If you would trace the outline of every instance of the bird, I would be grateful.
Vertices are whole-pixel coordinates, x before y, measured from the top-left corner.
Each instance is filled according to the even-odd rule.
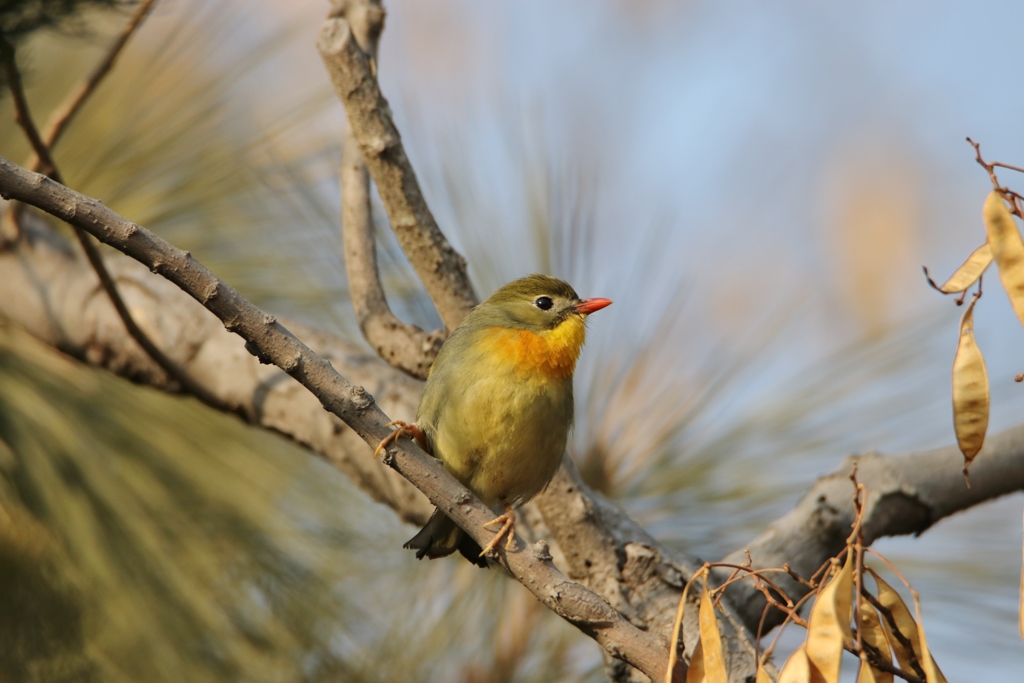
[[[585,338],[587,316],[612,304],[607,298],[580,298],[568,283],[548,275],[533,274],[504,285],[472,310],[444,342],[428,374],[414,424],[396,420],[388,424],[396,429],[381,441],[373,456],[401,437],[411,437],[426,451],[440,460],[448,471],[489,507],[503,506],[504,512],[483,526],[501,528],[483,549],[442,511],[436,508],[424,527],[403,547],[416,550],[417,559],[447,557],[457,550],[476,566],[487,567],[486,556],[494,552],[504,536],[506,550],[512,548],[517,508],[543,490],[559,468],[574,418],[573,375]]]

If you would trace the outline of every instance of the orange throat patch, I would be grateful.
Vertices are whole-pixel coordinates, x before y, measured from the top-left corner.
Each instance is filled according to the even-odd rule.
[[[537,333],[528,330],[491,327],[484,333],[483,342],[491,354],[514,366],[520,373],[538,375],[547,379],[564,379],[572,375],[585,339],[585,325],[582,316],[572,315],[557,327]]]

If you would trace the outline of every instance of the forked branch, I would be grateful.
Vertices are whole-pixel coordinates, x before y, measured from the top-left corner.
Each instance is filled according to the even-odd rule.
[[[335,90],[344,105],[349,124],[390,219],[391,226],[449,332],[453,330],[478,300],[469,281],[465,260],[454,249],[440,230],[424,198],[385,99],[381,93],[374,71],[373,61],[359,45],[348,23],[341,18],[329,18],[322,29],[318,42],[318,48]]]
[[[378,354],[391,365],[417,378],[424,380],[445,336],[444,329],[428,333],[416,326],[402,322],[389,308],[380,278],[370,198],[370,177],[350,120],[346,122],[343,152],[339,176],[341,188],[343,244],[349,294],[362,334]],[[385,13],[378,0],[341,0],[332,9],[332,15],[342,17],[348,22],[357,41],[370,60],[371,71],[375,76],[378,40],[383,28]]]

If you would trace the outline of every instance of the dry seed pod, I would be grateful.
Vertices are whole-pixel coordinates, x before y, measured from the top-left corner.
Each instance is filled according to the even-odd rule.
[[[787,659],[779,675],[777,683],[811,683],[811,673],[810,664],[805,651],[805,644],[803,644]]]
[[[815,601],[808,620],[808,631],[806,645],[806,654],[812,665],[820,674],[824,683],[838,683],[844,644],[852,642],[852,633],[850,625],[852,614],[853,558],[854,553],[850,548],[844,566],[822,589]]]
[[[763,661],[759,661],[756,673],[755,683],[773,683],[771,678],[765,669]]]
[[[924,625],[921,617],[919,596],[914,591],[913,596],[919,631],[920,645],[922,656],[921,660],[925,673],[925,678],[928,683],[935,683],[940,680],[940,675],[936,664],[931,656],[927,643]]]
[[[864,599],[859,607],[857,623],[863,642],[875,648],[886,662],[891,662],[892,658],[889,643],[879,618],[871,604]],[[871,667],[865,656],[862,653],[858,683],[892,683],[894,679],[892,673],[878,670]]]
[[[983,357],[973,337],[973,312],[977,297],[975,297],[964,312],[960,326],[960,337],[953,364],[952,377],[952,394],[954,425],[959,447],[965,458],[964,472],[966,477],[967,468],[983,446],[989,419],[989,388],[987,374]]]
[[[708,589],[708,576],[704,581],[698,618],[699,622],[700,639],[699,644],[702,650],[703,680],[709,683],[728,683],[728,675],[726,669],[721,639],[713,602]]]
[[[988,236],[988,242],[993,258],[997,265],[1000,278],[1019,320],[1024,324],[1024,242],[1000,194],[994,191],[987,196],[983,209],[983,217]]]
[[[910,641],[913,649],[914,656],[927,673],[929,668],[925,666],[918,630],[917,624],[899,594],[875,573],[872,571],[878,586],[878,599],[881,604],[890,611],[900,632]],[[901,668],[909,671],[913,670],[909,655],[891,631],[887,622],[882,623],[889,641],[892,645]],[[934,667],[935,678],[928,680],[928,683],[946,683],[946,679],[933,661],[929,663]]]
[[[981,276],[992,262],[993,255],[987,242],[974,250],[966,260],[950,277],[943,285],[939,286],[928,275],[927,269],[924,270],[929,283],[932,287],[945,294],[950,294],[963,292],[973,285]]]
[[[860,655],[860,662],[858,672],[857,683],[881,683],[884,681],[893,681],[893,675],[888,673],[888,678],[884,678],[886,673],[878,671],[871,666],[866,654],[863,651]]]
[[[685,683],[704,683],[706,679],[704,671],[703,645],[701,640],[698,640],[689,662]]]

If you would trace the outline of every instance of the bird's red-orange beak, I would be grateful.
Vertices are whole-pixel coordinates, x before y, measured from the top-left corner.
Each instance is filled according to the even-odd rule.
[[[611,300],[603,298],[588,298],[580,301],[575,307],[576,312],[580,314],[586,315],[602,309],[612,304]]]

